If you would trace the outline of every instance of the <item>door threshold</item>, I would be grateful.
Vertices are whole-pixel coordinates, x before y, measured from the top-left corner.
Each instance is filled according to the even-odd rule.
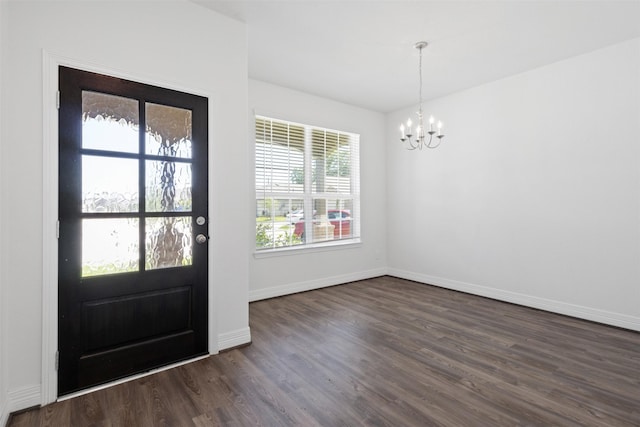
[[[92,387],[65,395],[57,398],[55,402],[60,402],[91,393],[141,378],[174,368],[201,360],[205,359],[211,356],[210,354],[205,354],[207,355],[200,356],[161,367],[145,372],[123,378],[107,383]]]

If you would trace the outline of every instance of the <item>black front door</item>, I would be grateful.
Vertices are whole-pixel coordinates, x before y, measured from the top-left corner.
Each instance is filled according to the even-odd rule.
[[[208,98],[60,66],[59,73],[60,106],[59,111],[59,359],[58,394],[62,395],[95,385],[207,353],[207,265],[208,206],[207,190]]]

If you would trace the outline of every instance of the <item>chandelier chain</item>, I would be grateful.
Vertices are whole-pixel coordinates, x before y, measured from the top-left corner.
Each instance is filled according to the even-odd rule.
[[[422,63],[422,53],[423,47],[420,47],[419,50],[419,112],[421,116],[422,114],[422,106],[423,102],[422,95],[423,82]]]

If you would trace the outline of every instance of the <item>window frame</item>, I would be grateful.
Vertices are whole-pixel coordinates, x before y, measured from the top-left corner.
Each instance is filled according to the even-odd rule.
[[[341,247],[357,245],[361,243],[360,220],[360,135],[356,133],[325,128],[262,115],[254,114],[254,177],[256,226],[254,249],[254,254],[258,256],[283,254],[301,251],[316,250],[331,250]],[[274,140],[274,126],[287,126],[287,132],[293,127],[300,127],[304,130],[302,163],[304,176],[302,191],[274,191],[273,184],[267,185],[266,170],[273,170],[274,161],[264,162],[268,150],[273,150]],[[301,221],[304,227],[304,236],[314,235],[312,230],[315,216],[307,213],[314,212],[314,203],[324,203],[324,209],[327,213],[326,221],[336,221],[329,218],[327,205],[332,202],[336,204],[335,210],[349,210],[349,237],[334,237],[329,239],[318,241],[304,239],[300,242],[294,243],[293,238],[295,221],[289,220],[289,231],[285,232],[288,242],[281,244],[276,243],[275,221],[277,208],[272,208],[275,201],[283,201],[288,204],[287,212],[292,212],[297,209],[302,209],[305,214]],[[326,187],[321,191],[314,190],[314,145],[319,131],[325,136],[323,142],[327,148],[327,134],[336,140],[336,150],[340,149],[341,141],[345,140],[345,144],[349,146],[348,152],[349,166],[348,183],[349,191],[345,192],[339,181],[341,176],[340,164],[342,160],[338,157],[338,170],[336,174],[336,188],[334,192],[327,191]],[[258,240],[259,224],[265,222],[271,224],[271,244],[260,247]],[[268,205],[270,212],[268,221],[260,221],[260,212],[264,213]],[[286,170],[288,180],[293,181],[292,174],[293,168],[290,161]],[[270,125],[268,138],[259,138],[260,129],[265,136],[266,125]],[[263,147],[260,156],[259,151],[259,143],[271,145]],[[301,205],[291,203],[294,201],[302,201]],[[326,150],[321,158],[327,159]],[[288,132],[286,143],[290,143]],[[259,182],[260,172],[263,182]],[[257,162],[263,159],[262,166]],[[324,178],[331,176],[325,173]],[[340,221],[345,216],[341,214]],[[292,186],[286,185],[290,190]]]

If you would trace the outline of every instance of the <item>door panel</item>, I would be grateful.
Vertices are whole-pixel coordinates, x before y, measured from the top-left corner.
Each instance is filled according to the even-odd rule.
[[[86,328],[84,348],[89,353],[99,351],[103,349],[138,341],[149,336],[158,336],[165,335],[188,329],[190,324],[190,315],[191,287],[181,287],[91,301],[82,303],[82,321]],[[150,318],[158,320],[149,326],[138,320],[142,318]]]
[[[60,66],[59,163],[59,373],[58,390],[60,395],[207,353],[207,242],[196,243],[195,234],[207,235],[208,224],[194,221],[196,217],[208,218],[207,181],[207,98]]]

